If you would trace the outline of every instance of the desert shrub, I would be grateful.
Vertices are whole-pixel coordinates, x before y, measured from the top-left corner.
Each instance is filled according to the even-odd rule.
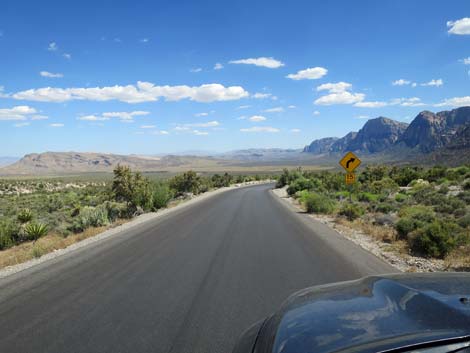
[[[152,189],[152,205],[154,210],[155,210],[166,207],[171,199],[172,198],[172,194],[170,189],[167,183],[154,183]]]
[[[381,180],[378,180],[371,183],[369,189],[375,194],[385,194],[387,195],[392,193],[398,191],[399,187],[397,183],[392,179],[387,177]]]
[[[405,194],[401,193],[397,193],[395,196],[395,201],[401,203],[405,202],[409,197]]]
[[[27,239],[35,241],[44,236],[47,235],[48,231],[48,227],[46,224],[33,222],[28,224],[27,224],[24,229]]]
[[[434,182],[446,176],[447,170],[445,167],[439,166],[434,166],[425,172],[423,177],[424,179],[429,181],[430,182]]]
[[[413,180],[420,178],[420,172],[419,168],[405,167],[401,168],[395,167],[391,169],[390,176],[399,186],[406,186],[410,184]]]
[[[222,187],[228,187],[232,183],[233,177],[227,173],[223,174],[225,175],[214,174],[211,178],[212,185],[217,188]]]
[[[69,230],[76,232],[81,232],[90,227],[96,227],[103,226],[109,224],[108,215],[108,211],[104,205],[101,205],[96,207],[90,206],[86,206],[82,208],[79,215],[73,223]]]
[[[309,193],[305,198],[305,205],[307,212],[312,213],[320,213],[329,214],[333,213],[336,207],[336,202],[324,195],[315,193]]]
[[[152,194],[149,180],[141,175],[139,172],[133,173],[129,167],[118,165],[114,170],[114,177],[112,185],[112,191],[116,200],[122,202],[126,202],[130,208],[136,208],[139,206],[146,210],[152,209]]]
[[[457,222],[463,228],[469,228],[470,226],[470,213],[467,213],[459,218]]]
[[[290,195],[294,195],[297,192],[303,190],[312,190],[315,186],[315,182],[311,179],[306,178],[302,176],[292,182],[287,189],[287,193]]]
[[[20,211],[17,216],[17,220],[22,224],[24,224],[30,222],[33,218],[33,214],[31,210],[27,208],[25,208]]]
[[[467,180],[466,179],[462,185],[462,188],[465,190],[470,191],[470,179]]]
[[[363,192],[358,194],[358,200],[364,202],[374,202],[378,201],[379,197],[380,196],[369,192]]]
[[[295,193],[294,197],[299,200],[300,203],[305,203],[306,199],[310,193],[306,190],[302,190]]]
[[[469,191],[465,191],[461,192],[457,195],[458,198],[468,204],[470,204],[470,189]]]
[[[443,220],[437,220],[413,231],[408,238],[408,244],[412,252],[429,257],[442,258],[457,246],[459,238],[460,232],[459,226],[451,221]]]
[[[171,179],[169,183],[171,189],[173,189],[176,195],[182,195],[188,193],[199,194],[201,186],[201,178],[193,171],[189,171],[182,174],[176,176]]]
[[[365,212],[364,208],[361,205],[353,203],[345,203],[341,208],[339,212],[340,215],[344,216],[350,221],[352,221],[356,219],[361,217]]]
[[[441,198],[439,199],[434,202],[435,206],[435,210],[438,212],[450,214],[454,213],[456,210],[460,209],[465,208],[466,204],[461,200],[455,197],[451,196],[448,197]]]
[[[388,201],[386,202],[382,202],[378,203],[375,207],[375,211],[378,212],[385,213],[385,214],[393,212],[397,210],[397,206],[392,202]]]
[[[406,239],[409,234],[415,230],[429,223],[433,222],[436,218],[435,214],[432,208],[420,205],[415,206],[405,207],[399,211],[400,218],[397,222],[395,226],[400,239]]]
[[[19,241],[20,237],[20,227],[15,223],[9,220],[0,221],[0,250],[2,250],[12,246]]]
[[[103,203],[103,207],[106,209],[107,217],[110,222],[113,222],[120,218],[126,218],[130,216],[128,210],[127,206],[125,203],[121,203],[113,201],[107,201]]]

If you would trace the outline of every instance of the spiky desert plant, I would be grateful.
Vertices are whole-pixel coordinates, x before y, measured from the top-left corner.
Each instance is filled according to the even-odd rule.
[[[25,232],[28,236],[28,238],[34,241],[35,241],[44,236],[48,234],[48,228],[46,224],[40,223],[29,223],[25,228]]]
[[[17,218],[20,223],[23,224],[30,222],[33,218],[33,214],[30,209],[26,208],[24,209],[23,209],[18,213]]]

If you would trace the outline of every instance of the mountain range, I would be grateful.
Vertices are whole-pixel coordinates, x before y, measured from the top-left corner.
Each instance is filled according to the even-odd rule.
[[[379,153],[393,155],[402,155],[407,158],[411,155],[432,155],[436,157],[449,150],[459,150],[463,161],[470,162],[469,130],[470,122],[470,107],[462,107],[453,110],[435,113],[428,111],[420,112],[409,124],[384,117],[380,117],[368,120],[358,132],[350,132],[341,138],[329,137],[315,140],[304,148],[303,152],[314,154],[329,154],[350,151],[368,154],[375,154]]]

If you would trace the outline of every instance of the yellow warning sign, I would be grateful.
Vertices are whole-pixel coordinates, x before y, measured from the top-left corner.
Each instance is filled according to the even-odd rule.
[[[348,152],[340,161],[339,163],[346,171],[350,173],[354,171],[361,163],[361,161],[354,153],[350,152]]]
[[[356,178],[354,173],[346,173],[345,178],[346,185],[347,184],[353,184],[355,182]]]

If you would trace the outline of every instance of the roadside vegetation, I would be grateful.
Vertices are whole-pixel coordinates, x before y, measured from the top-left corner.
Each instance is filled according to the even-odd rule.
[[[32,257],[38,257],[52,250],[64,247],[72,243],[94,235],[114,225],[121,224],[138,215],[168,207],[181,201],[210,190],[234,184],[263,179],[258,175],[248,176],[242,175],[218,174],[203,176],[193,171],[188,171],[168,179],[155,179],[149,178],[138,172],[134,172],[126,166],[119,166],[114,170],[113,179],[96,180],[86,181],[83,177],[77,182],[48,179],[17,179],[0,179],[0,254],[7,252],[14,255],[7,258],[0,256],[0,268],[5,266],[24,261]]]
[[[358,180],[352,187],[350,196],[348,187],[344,181],[344,173],[327,171],[315,172],[296,170],[285,170],[278,180],[277,187],[287,187],[287,193],[299,201],[307,212],[334,216],[340,222],[347,222],[351,225],[359,226],[382,241],[399,245],[406,252],[421,257],[445,259],[454,263],[458,260],[462,267],[470,268],[470,165],[455,168],[437,167],[433,168],[370,166],[358,174]]]

